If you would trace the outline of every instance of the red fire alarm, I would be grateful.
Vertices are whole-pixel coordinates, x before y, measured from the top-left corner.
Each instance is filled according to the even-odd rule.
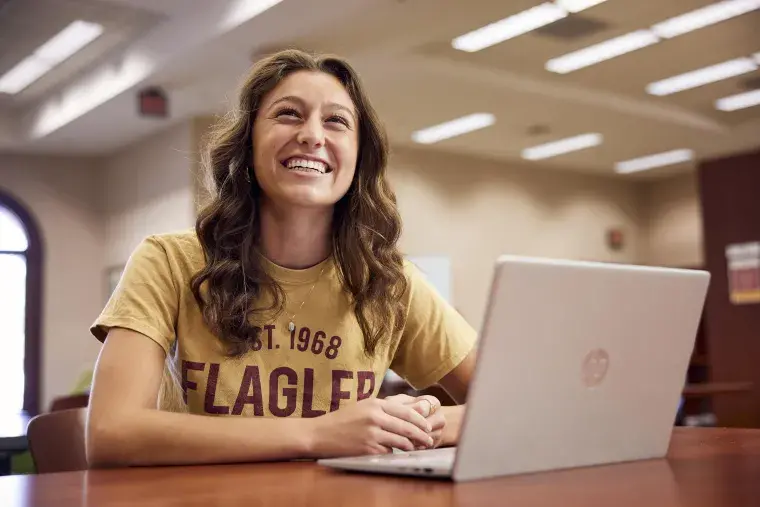
[[[164,91],[158,87],[151,87],[140,90],[138,97],[138,106],[140,115],[145,117],[164,118],[168,117],[168,100]]]
[[[617,251],[621,250],[624,246],[624,235],[621,229],[614,228],[607,231],[607,241],[608,247],[612,250]]]

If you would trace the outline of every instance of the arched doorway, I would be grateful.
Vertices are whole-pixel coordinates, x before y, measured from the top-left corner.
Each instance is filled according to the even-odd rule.
[[[39,412],[41,344],[42,248],[41,237],[35,220],[20,202],[0,190],[0,282],[0,355],[3,359],[3,366],[0,370],[0,411],[9,412],[25,411],[33,415]]]

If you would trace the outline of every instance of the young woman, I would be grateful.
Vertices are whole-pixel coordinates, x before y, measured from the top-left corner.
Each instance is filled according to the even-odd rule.
[[[380,400],[374,398],[389,367],[420,389],[439,382],[458,402],[464,400],[473,365],[474,330],[442,299],[415,268],[404,261],[396,246],[402,224],[386,178],[387,142],[380,123],[353,69],[343,60],[289,50],[257,62],[241,90],[238,107],[220,122],[212,136],[205,162],[212,181],[212,200],[200,213],[194,232],[155,235],[144,240],[132,255],[119,286],[91,330],[104,343],[95,372],[87,426],[87,455],[92,466],[205,463],[341,456],[418,449],[456,443],[463,406],[441,408],[438,399],[399,396]]]

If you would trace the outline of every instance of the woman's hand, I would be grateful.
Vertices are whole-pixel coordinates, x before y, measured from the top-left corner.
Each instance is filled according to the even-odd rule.
[[[421,410],[427,410],[406,402],[396,396],[385,399],[370,398],[320,417],[308,420],[311,433],[311,455],[318,458],[383,454],[390,453],[393,447],[406,451],[431,448],[436,445],[434,425],[422,415]],[[424,405],[428,404],[427,400],[419,402]]]
[[[431,430],[430,435],[434,441],[433,447],[438,447],[442,442],[446,421],[443,411],[440,410],[441,406],[441,402],[436,397],[428,395],[414,397],[403,394],[387,397],[386,399],[396,401],[411,407],[428,421],[431,426]],[[419,447],[420,450],[428,447]]]

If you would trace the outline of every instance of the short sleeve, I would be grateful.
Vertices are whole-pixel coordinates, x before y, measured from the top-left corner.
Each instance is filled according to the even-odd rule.
[[[158,239],[148,236],[135,250],[130,257],[120,280],[104,309],[89,330],[100,342],[104,341],[110,329],[116,327],[129,329],[146,336],[160,345],[167,353],[175,339],[178,308],[178,292],[166,251]]]
[[[409,283],[409,304],[405,326],[390,369],[404,378],[416,389],[424,389],[437,382],[456,367],[469,354],[476,342],[476,332],[467,322],[436,290],[413,264],[407,263],[406,267]]]

